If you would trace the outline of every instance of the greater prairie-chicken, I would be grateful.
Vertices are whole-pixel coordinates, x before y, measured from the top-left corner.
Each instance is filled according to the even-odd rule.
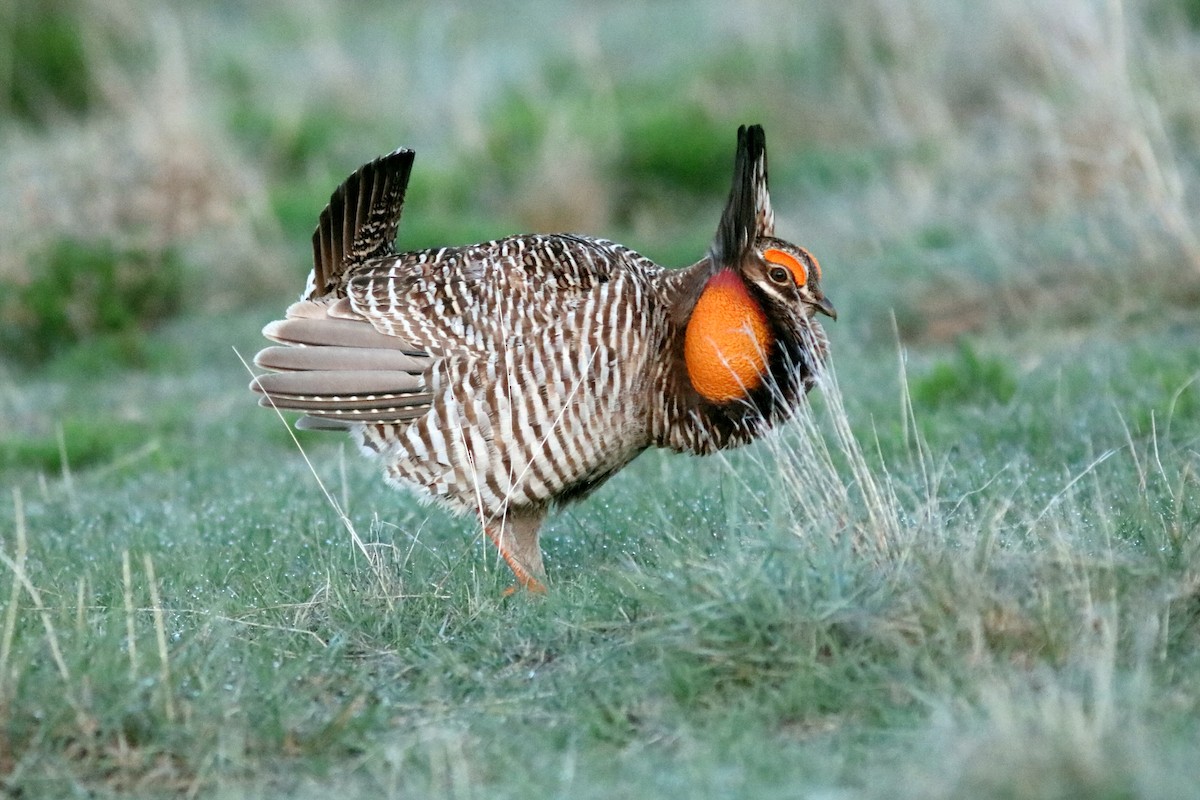
[[[540,592],[544,573],[538,530],[551,507],[585,497],[650,445],[701,455],[747,443],[784,419],[810,388],[826,353],[826,338],[814,314],[837,315],[820,288],[820,264],[806,249],[774,237],[774,217],[768,194],[765,138],[761,126],[739,128],[732,188],[709,252],[692,266],[671,271],[612,241],[576,235],[521,235],[480,244],[398,253],[393,246],[414,153],[400,149],[360,168],[334,192],[314,234],[314,266],[301,299],[262,332],[278,344],[260,351],[254,363],[271,371],[251,383],[264,405],[303,412],[298,428],[348,430],[363,450],[379,458],[390,481],[411,487],[461,512],[474,512],[523,587]]]

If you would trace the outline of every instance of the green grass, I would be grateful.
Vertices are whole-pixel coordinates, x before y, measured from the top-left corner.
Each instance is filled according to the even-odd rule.
[[[947,0],[846,4],[755,2],[735,27],[722,7],[673,3],[606,17],[549,1],[504,13],[433,12],[370,2],[354,15],[268,4],[251,10],[120,1],[99,22],[76,19],[70,55],[95,67],[60,87],[45,63],[33,78],[1,72],[0,165],[15,185],[1,203],[0,324],[0,796],[515,797],[1175,798],[1200,796],[1200,308],[1195,2],[982,4],[970,14]],[[300,291],[314,219],[338,180],[362,162],[405,143],[420,151],[400,240],[405,247],[462,243],[531,228],[568,228],[622,240],[671,265],[700,256],[720,213],[736,124],[766,123],[779,231],[816,252],[841,320],[829,327],[836,372],[786,430],[747,449],[709,460],[648,452],[586,502],[555,514],[543,535],[553,591],[547,597],[501,596],[511,578],[472,524],[389,489],[346,440],[290,431],[245,389],[259,329]],[[26,113],[23,97],[58,97],[75,121]],[[153,15],[132,59],[110,40]],[[41,17],[0,17],[0,39]],[[79,10],[62,2],[48,22]]]
[[[1152,352],[1181,352],[1169,336],[1151,332],[1104,344],[1082,362],[1074,348],[1030,342],[1025,356],[1041,360],[1005,402],[901,406],[896,358],[845,351],[842,388],[823,387],[811,418],[748,450],[708,461],[650,452],[591,500],[554,518],[546,545],[554,588],[548,598],[500,597],[509,579],[470,525],[393,493],[343,444],[313,436],[304,445],[368,549],[358,550],[277,419],[252,405],[226,330],[248,351],[260,314],[180,322],[161,335],[201,369],[124,374],[121,381],[58,378],[34,381],[22,391],[58,396],[50,417],[117,419],[131,406],[159,409],[142,423],[155,451],[132,456],[117,446],[88,464],[9,466],[4,551],[36,590],[15,589],[11,562],[0,585],[15,627],[2,639],[5,775],[10,790],[55,794],[74,786],[113,792],[203,791],[218,796],[344,791],[352,797],[383,793],[608,796],[616,792],[792,796],[797,786],[875,798],[906,785],[903,796],[1168,796],[1200,777],[1187,753],[1196,739],[1200,643],[1195,447],[1200,425],[1185,379],[1134,388],[1125,368]],[[1156,427],[1142,429],[1133,416],[1154,408]],[[908,376],[940,373],[912,358]],[[1195,362],[1181,354],[1177,380]]]

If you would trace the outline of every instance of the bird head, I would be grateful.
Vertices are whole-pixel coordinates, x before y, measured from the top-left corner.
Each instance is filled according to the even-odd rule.
[[[684,349],[685,363],[694,389],[710,402],[722,403],[743,399],[761,386],[772,372],[787,371],[797,362],[812,363],[815,359],[803,357],[815,348],[821,357],[824,338],[813,316],[819,312],[836,320],[836,309],[820,289],[821,265],[808,251],[774,236],[774,216],[769,197],[765,135],[760,125],[739,127],[732,188],[709,253],[709,275],[688,318]]]
[[[765,133],[760,125],[739,127],[733,181],[729,197],[710,251],[710,259],[715,272],[725,268],[732,269],[782,311],[802,309],[810,319],[814,313],[822,313],[836,320],[836,310],[820,289],[821,269],[816,259],[806,249],[774,237],[774,216],[769,193]]]

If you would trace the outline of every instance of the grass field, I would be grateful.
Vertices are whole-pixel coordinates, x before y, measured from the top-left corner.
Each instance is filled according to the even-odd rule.
[[[955,3],[951,0],[620,4],[531,3],[509,13],[364,2],[347,6],[66,0],[0,12],[0,99],[0,295],[0,797],[475,797],[1200,798],[1200,118],[1200,6],[1192,0]],[[556,514],[543,537],[553,590],[545,598],[501,597],[511,578],[472,525],[395,492],[339,437],[290,432],[245,389],[260,330],[302,287],[312,226],[332,187],[360,163],[405,143],[419,150],[401,246],[464,243],[522,230],[576,230],[617,239],[673,266],[702,254],[724,199],[737,123],[766,125],[779,231],[818,254],[840,321],[829,327],[834,367],[792,426],[750,448],[707,460],[647,452],[588,501]]]

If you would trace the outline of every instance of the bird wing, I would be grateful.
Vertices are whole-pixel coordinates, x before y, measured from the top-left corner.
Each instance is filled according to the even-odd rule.
[[[346,302],[325,300],[301,301],[289,308],[285,319],[269,323],[262,332],[278,345],[265,348],[256,355],[254,365],[272,372],[254,378],[249,388],[263,395],[260,404],[281,409],[301,411],[307,415],[297,425],[303,428],[342,428],[354,423],[391,423],[414,419],[427,412],[433,397],[427,389],[427,374],[434,360],[430,355],[392,336],[379,333],[369,323],[348,311]]]

